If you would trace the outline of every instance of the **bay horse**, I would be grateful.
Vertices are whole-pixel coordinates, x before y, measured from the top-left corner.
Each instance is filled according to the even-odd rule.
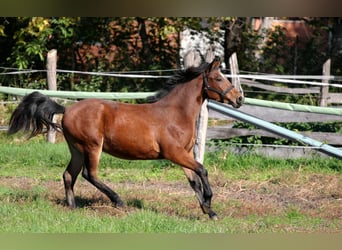
[[[68,107],[64,107],[37,91],[25,96],[13,113],[10,119],[8,134],[13,134],[21,130],[28,132],[31,131],[30,138],[44,131],[44,127],[58,129],[62,131],[69,148],[71,159],[63,175],[66,199],[67,205],[72,208],[76,207],[74,195],[74,186],[78,175],[82,170],[82,176],[107,196],[116,207],[123,207],[124,204],[119,195],[98,178],[98,165],[102,151],[116,157],[132,160],[161,159],[167,159],[182,167],[187,178],[198,199],[201,208],[204,214],[208,214],[210,218],[217,219],[217,214],[211,209],[212,191],[208,179],[208,174],[203,165],[194,159],[193,149],[196,133],[196,122],[203,100],[207,98],[230,104],[236,108],[242,106],[243,98],[241,94],[220,71],[220,59],[216,56],[211,63],[204,63],[197,67],[193,67],[180,71],[168,80],[165,86],[153,96],[147,98],[147,102],[142,104],[130,104],[106,100],[92,99],[82,100]],[[51,120],[54,114],[63,114],[61,126]]]

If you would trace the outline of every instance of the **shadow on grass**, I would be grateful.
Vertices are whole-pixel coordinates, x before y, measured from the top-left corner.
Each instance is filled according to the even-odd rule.
[[[87,208],[101,206],[110,206],[115,207],[109,200],[104,197],[92,198],[76,196],[75,199],[77,209],[78,208]],[[125,207],[128,207],[138,209],[143,209],[145,208],[144,201],[141,199],[134,198],[132,199],[128,199],[125,203]],[[67,207],[67,204],[65,199],[56,198],[55,202],[57,205],[61,205]]]

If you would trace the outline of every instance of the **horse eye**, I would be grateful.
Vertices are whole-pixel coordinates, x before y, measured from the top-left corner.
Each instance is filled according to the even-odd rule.
[[[216,78],[216,81],[221,82],[222,80],[222,78]]]

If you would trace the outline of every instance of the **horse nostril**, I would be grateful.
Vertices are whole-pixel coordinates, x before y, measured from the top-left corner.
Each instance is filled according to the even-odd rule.
[[[238,103],[241,104],[242,104],[243,100],[243,97],[241,96],[239,96],[237,100]]]

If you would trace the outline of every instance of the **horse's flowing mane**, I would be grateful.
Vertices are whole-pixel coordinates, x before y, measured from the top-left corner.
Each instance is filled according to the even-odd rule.
[[[185,83],[190,81],[195,78],[201,74],[206,70],[209,65],[209,63],[205,62],[200,65],[201,66],[195,67],[190,67],[185,70],[181,70],[179,71],[166,82],[165,86],[156,93],[155,95],[147,97],[147,102],[151,103],[156,102],[164,97],[174,89],[177,85]]]

